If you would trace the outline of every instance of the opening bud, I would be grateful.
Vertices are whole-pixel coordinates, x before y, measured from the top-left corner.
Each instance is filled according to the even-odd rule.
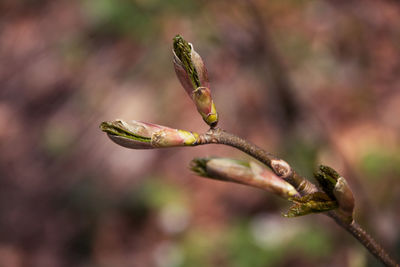
[[[318,170],[314,175],[316,179],[320,185],[323,191],[333,200],[337,201],[339,207],[339,211],[351,222],[352,220],[355,202],[353,194],[345,178],[340,176],[334,169],[328,166],[320,165]]]
[[[107,133],[107,134],[112,141],[124,147],[135,149],[148,149],[162,147],[189,146],[193,146],[198,144],[200,140],[198,134],[196,133],[183,130],[175,129],[159,125],[137,121],[126,122],[122,120],[117,120],[110,122],[102,122],[100,126],[101,130]]]
[[[199,54],[194,49],[192,44],[184,40],[182,36],[178,35],[173,39],[173,53],[174,57],[173,61],[176,74],[182,86],[192,99],[205,122],[212,127],[216,126],[218,120],[218,116],[211,96],[211,92],[209,88],[208,73],[203,61]]]

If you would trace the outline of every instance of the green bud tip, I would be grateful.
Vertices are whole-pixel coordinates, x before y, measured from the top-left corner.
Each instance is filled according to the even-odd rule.
[[[190,163],[190,169],[198,175],[203,177],[207,177],[207,162],[212,158],[194,158]]]
[[[162,147],[185,146],[194,146],[198,144],[200,139],[199,134],[185,130],[175,129],[159,125],[137,121],[127,122],[120,120],[109,122],[104,122],[100,124],[100,129],[108,134],[109,138],[116,143],[127,148],[138,149],[145,149]]]
[[[186,40],[185,41],[181,35],[176,35],[173,39],[173,47],[175,55],[178,57],[189,76],[194,88],[197,88],[201,86],[200,80],[196,69],[192,61],[191,55],[192,51],[191,43],[190,45]]]
[[[324,165],[320,165],[319,167],[320,171],[321,171],[326,174],[333,178],[334,178],[335,181],[341,176],[332,168],[328,166]]]
[[[124,137],[129,139],[138,141],[146,143],[150,143],[151,141],[151,137],[140,136],[126,129],[121,121],[115,121],[113,122],[102,122],[100,125],[100,129],[110,135]]]
[[[328,166],[322,165],[320,165],[318,169],[314,174],[315,179],[317,180],[322,190],[327,194],[333,199],[335,199],[333,192],[334,189],[338,179],[340,176],[334,169]]]

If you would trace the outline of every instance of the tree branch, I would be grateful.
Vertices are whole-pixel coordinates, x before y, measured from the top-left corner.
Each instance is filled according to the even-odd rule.
[[[302,195],[306,195],[316,192],[320,190],[312,183],[294,171],[289,164],[285,161],[249,142],[233,134],[227,132],[219,128],[214,128],[205,133],[200,135],[200,141],[197,145],[210,144],[219,144],[228,145],[236,148],[253,157],[271,168],[274,173],[285,180],[297,189],[296,190]],[[357,222],[353,221],[349,223],[341,213],[335,210],[324,213],[330,217],[340,226],[350,233],[378,259],[385,265],[393,267],[399,266],[394,259],[390,257],[383,247],[378,244],[366,231],[361,228]]]
[[[281,159],[253,144],[233,134],[227,132],[219,128],[211,129],[207,132],[200,135],[201,142],[198,144],[222,144],[231,146],[236,148],[253,157],[271,168],[274,173],[288,182],[295,187],[298,192],[302,195],[313,193],[318,191],[317,187],[309,181],[294,171],[288,163]]]
[[[339,225],[348,231],[378,259],[387,266],[399,266],[374,239],[369,236],[353,219],[354,201],[353,194],[347,184],[346,180],[330,167],[321,165],[315,176],[321,189],[305,178],[300,175],[285,161],[249,142],[237,136],[215,127],[218,121],[218,116],[208,86],[207,72],[201,57],[193,50],[193,46],[187,42],[180,36],[175,36],[174,41],[174,66],[178,77],[182,85],[192,98],[200,114],[211,129],[205,133],[201,134],[184,130],[175,129],[159,125],[137,121],[126,122],[121,120],[101,123],[100,128],[116,143],[122,146],[135,149],[148,149],[166,147],[172,147],[193,146],[205,144],[222,144],[234,147],[246,153],[271,168],[275,175],[266,177],[261,167],[243,164],[236,161],[220,159],[198,159],[194,170],[202,174],[206,172],[208,177],[237,182],[253,186],[269,189],[295,203],[286,216],[290,217],[299,216],[311,213],[323,212],[330,217]],[[268,178],[267,180],[259,178]]]
[[[385,266],[399,266],[391,256],[389,256],[385,249],[381,246],[363,229],[361,227],[358,223],[354,221],[350,224],[344,222],[338,214],[334,211],[327,212],[327,216],[331,217],[335,222],[347,231],[362,244],[367,248],[369,252],[382,262]]]

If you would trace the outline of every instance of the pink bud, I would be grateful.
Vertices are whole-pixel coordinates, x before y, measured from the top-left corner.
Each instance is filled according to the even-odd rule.
[[[180,130],[154,124],[137,121],[126,122],[121,120],[111,122],[103,122],[100,127],[103,131],[107,133],[111,140],[120,145],[128,148],[137,149],[147,149],[159,147],[188,146],[192,146],[198,144],[199,140],[199,134],[183,130]]]
[[[287,199],[293,197],[298,197],[300,196],[293,186],[262,166],[254,162],[246,162],[224,158],[213,158],[209,159],[197,160],[192,161],[192,169],[205,176],[208,177],[235,182],[263,189],[271,192]],[[202,166],[203,162],[206,162],[205,169]]]
[[[173,60],[175,71],[181,84],[190,97],[191,97],[203,119],[206,123],[212,127],[216,127],[218,120],[218,115],[211,96],[211,92],[209,88],[208,74],[204,62],[198,53],[194,50],[193,45],[184,40],[181,36],[177,35],[174,39]]]

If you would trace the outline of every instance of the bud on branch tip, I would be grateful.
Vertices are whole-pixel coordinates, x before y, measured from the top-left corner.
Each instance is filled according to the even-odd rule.
[[[184,40],[182,36],[178,35],[173,39],[174,55],[174,61],[185,69],[186,72],[189,77],[193,87],[191,87],[195,89],[201,86],[201,85],[197,71],[193,61],[192,60],[192,45],[185,40]]]
[[[196,173],[201,176],[219,180],[228,181],[248,185],[266,190],[287,199],[294,197],[300,197],[300,195],[293,186],[277,176],[272,172],[260,165],[252,161],[248,162],[226,158],[195,158],[190,165],[191,169]]]
[[[318,170],[313,174],[320,185],[322,190],[333,200],[337,201],[339,207],[339,211],[345,216],[347,221],[351,223],[353,214],[355,200],[352,191],[344,178],[339,175],[333,168],[324,165],[320,165]]]
[[[199,54],[194,49],[192,44],[184,40],[182,36],[178,35],[173,39],[173,54],[174,56],[173,61],[176,74],[182,86],[192,99],[196,106],[198,111],[206,123],[212,127],[215,127],[218,121],[218,115],[211,96],[211,92],[209,88],[208,73],[203,61]]]
[[[200,140],[199,135],[196,133],[183,130],[175,129],[159,125],[137,121],[126,122],[122,120],[118,120],[110,122],[105,122],[101,123],[100,127],[102,131],[106,132],[111,140],[120,145],[128,148],[137,149],[148,149],[162,147],[187,146],[193,146],[198,144]]]

